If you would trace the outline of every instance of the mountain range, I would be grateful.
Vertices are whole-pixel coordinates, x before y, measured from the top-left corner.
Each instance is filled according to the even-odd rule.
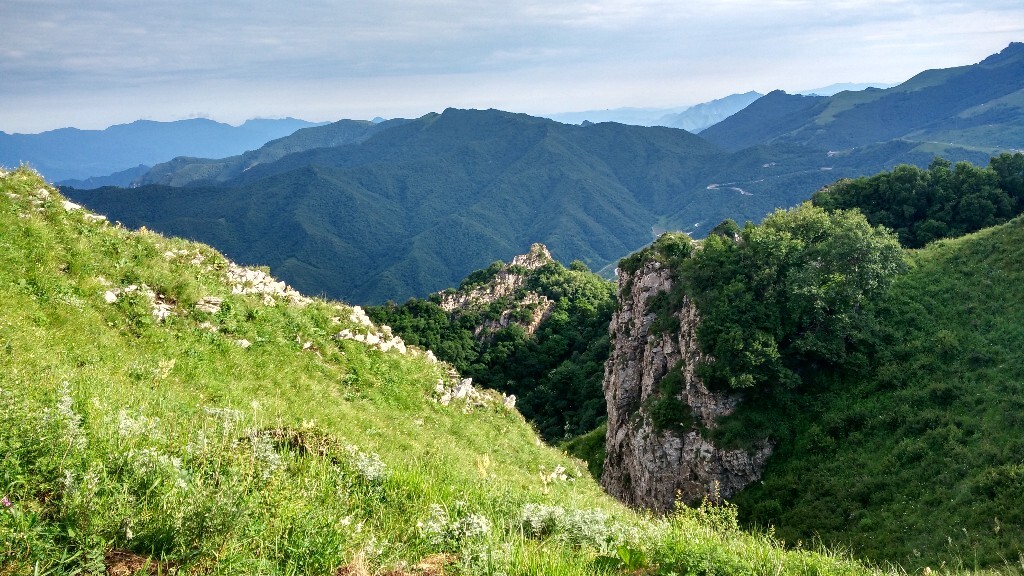
[[[149,166],[179,156],[222,157],[257,148],[271,140],[291,134],[299,129],[320,124],[291,118],[279,119],[251,119],[237,127],[207,119],[199,118],[169,122],[141,120],[100,130],[81,130],[74,128],[63,128],[36,134],[8,134],[0,131],[0,165],[15,167],[22,163],[27,163],[55,181],[76,180],[67,184],[83,187],[93,184],[126,184],[139,175],[138,165]],[[88,181],[90,177],[107,177],[107,180]],[[128,170],[126,174],[113,174]]]
[[[755,221],[776,208],[794,205],[839,178],[872,174],[904,162],[926,167],[937,153],[952,161],[967,160],[983,165],[995,150],[1023,148],[1024,44],[1013,44],[999,54],[971,66],[925,72],[894,88],[839,93],[830,97],[770,93],[699,135],[676,129],[604,123],[580,126],[496,110],[448,110],[416,119],[358,126],[346,123],[310,128],[255,152],[223,161],[181,159],[154,168],[142,181],[172,183],[179,187],[150,184],[134,189],[67,190],[67,195],[130,226],[142,226],[211,243],[240,261],[266,264],[300,290],[372,304],[435,292],[458,283],[468,272],[523,252],[534,242],[544,242],[560,262],[580,261],[609,275],[617,259],[651,241],[658,232],[675,229],[699,236],[726,218]],[[358,134],[352,142],[331,145],[330,131]],[[943,131],[957,126],[955,137]]]
[[[734,94],[707,102],[687,107],[675,108],[621,108],[562,113],[546,116],[562,123],[579,124],[585,122],[595,123],[610,122],[643,126],[659,126],[679,128],[696,133],[718,122],[742,109],[762,95],[756,92],[751,91],[741,94]]]

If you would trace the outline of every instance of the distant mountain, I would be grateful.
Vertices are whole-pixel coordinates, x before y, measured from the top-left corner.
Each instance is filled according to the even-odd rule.
[[[831,96],[844,91],[862,91],[871,88],[883,89],[895,86],[895,84],[879,83],[837,83],[822,87],[798,91],[797,93],[803,95]]]
[[[742,109],[762,95],[753,91],[742,94],[735,94],[718,99],[688,107],[664,108],[621,108],[552,114],[546,117],[559,122],[573,124],[611,122],[642,126],[659,126],[680,128],[695,134]]]
[[[82,180],[74,179],[63,180],[59,182],[60,185],[79,189],[94,189],[107,186],[127,187],[148,172],[152,167],[140,164],[139,166],[118,172],[105,176],[96,176],[87,178]]]
[[[176,186],[223,182],[239,175],[257,165],[275,161],[289,154],[319,148],[332,147],[360,143],[378,132],[409,121],[404,119],[380,120],[369,121],[343,120],[324,126],[300,129],[289,135],[269,142],[257,150],[251,150],[238,155],[216,160],[187,157],[180,157],[158,165],[132,180],[134,185],[161,184]]]
[[[146,227],[211,243],[238,261],[271,265],[275,273],[299,289],[368,304],[425,295],[458,284],[468,273],[525,251],[533,242],[543,242],[566,263],[577,260],[608,276],[619,258],[651,241],[659,232],[678,229],[699,237],[724,219],[759,221],[766,213],[807,200],[814,191],[839,179],[877,173],[903,163],[926,167],[937,155],[986,165],[997,141],[1007,148],[1024,148],[1024,45],[1015,44],[977,65],[925,72],[897,87],[840,93],[830,97],[770,93],[697,136],[680,129],[603,123],[579,126],[509,112],[452,109],[414,119],[378,123],[348,121],[306,129],[247,154],[223,160],[180,159],[151,171],[144,180],[187,186],[146,185],[136,189],[66,190],[69,196],[128,225]]]
[[[776,90],[758,99],[732,116],[701,132],[703,138],[727,150],[736,151],[769,142],[779,134],[784,133],[804,125],[808,111],[813,109],[826,98],[814,96],[790,95],[780,90]]]
[[[643,108],[629,107],[550,114],[543,117],[563,123],[572,124],[612,122],[640,126],[652,126],[659,125],[659,121],[667,115],[678,113],[687,110],[687,106],[670,108]]]
[[[693,133],[698,133],[711,126],[740,111],[762,96],[759,92],[750,91],[742,94],[735,94],[705,103],[696,105],[678,113],[665,115],[657,120],[656,125],[683,129]]]
[[[74,128],[63,128],[36,134],[8,134],[0,131],[0,165],[12,167],[27,163],[55,181],[105,176],[141,165],[152,165],[180,156],[224,157],[257,148],[269,141],[318,124],[291,118],[277,120],[259,119],[248,121],[237,127],[205,119],[193,119],[170,122],[160,122],[141,120],[127,124],[111,126],[103,130],[81,130]]]
[[[785,142],[838,151],[894,140],[913,142],[923,149],[939,154],[953,146],[977,149],[987,153],[1024,148],[1024,43],[1013,43],[1001,52],[975,65],[922,72],[904,83],[888,89],[869,89],[858,92],[841,92],[831,97],[793,96],[780,92],[770,93],[742,111],[703,132],[701,136],[726,149],[737,150],[754,145]]]
[[[726,218],[757,221],[777,207],[792,206],[837,178],[862,176],[906,161],[926,166],[933,158],[896,141],[830,157],[819,148],[779,143],[728,153],[685,130],[606,123],[576,126],[509,112],[451,109],[410,121],[396,121],[361,142],[299,151],[241,169],[238,158],[228,162],[179,159],[171,181],[192,183],[185,187],[148,185],[133,189],[66,190],[67,195],[131,227],[141,226],[210,243],[242,262],[269,264],[278,275],[301,290],[368,304],[425,295],[458,284],[468,273],[525,251],[534,242],[543,242],[567,264],[577,259],[608,276],[619,258],[650,242],[660,231],[681,229],[699,236]],[[293,137],[316,141],[347,123],[306,129]],[[203,179],[189,179],[194,171],[220,163]],[[987,156],[964,153],[953,158],[987,162]],[[290,146],[288,137],[267,147]]]

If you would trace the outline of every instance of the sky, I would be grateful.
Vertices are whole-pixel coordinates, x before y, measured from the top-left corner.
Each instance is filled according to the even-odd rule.
[[[899,83],[924,70],[972,64],[1024,38],[1024,3],[1020,0],[615,0],[376,0],[372,1],[278,0],[0,0],[0,131],[30,133],[69,126],[92,130],[140,119],[165,121],[204,117],[236,125],[249,118],[293,117],[313,121],[402,117],[411,118],[447,108],[494,108],[537,115],[623,107],[677,108],[751,90],[796,92],[843,82]]]

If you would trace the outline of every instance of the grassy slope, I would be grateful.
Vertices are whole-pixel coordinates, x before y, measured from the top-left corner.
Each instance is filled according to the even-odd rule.
[[[888,297],[877,305],[882,340],[868,377],[833,384],[828,393],[809,400],[793,426],[799,431],[792,441],[781,444],[761,483],[740,495],[736,501],[749,522],[775,524],[779,535],[790,541],[820,537],[827,542],[847,542],[856,554],[902,563],[909,568],[922,565],[1018,566],[1024,543],[1024,440],[1020,436],[1024,407],[1024,268],[1024,220],[1018,220],[954,240],[942,241],[911,253],[912,270],[900,279]]]
[[[331,338],[339,329],[362,330],[346,306],[324,301],[266,304],[257,296],[233,295],[224,278],[225,259],[205,246],[90,221],[82,210],[65,211],[62,198],[29,169],[0,173],[0,376],[0,565],[1,575],[95,573],[141,559],[186,574],[399,574],[439,574],[438,565],[448,563],[445,573],[502,574],[566,574],[619,573],[614,560],[594,560],[620,543],[644,555],[648,574],[857,574],[869,572],[853,562],[800,550],[785,553],[768,537],[738,532],[727,508],[684,511],[662,521],[639,517],[605,496],[577,462],[542,444],[518,414],[496,405],[474,408],[459,400],[446,407],[430,399],[446,369],[419,356],[373,350],[358,342]],[[173,304],[173,313],[162,323],[152,318],[150,301],[137,291],[108,304],[104,292],[144,283]],[[192,306],[206,295],[224,298],[220,312],[210,314]]]

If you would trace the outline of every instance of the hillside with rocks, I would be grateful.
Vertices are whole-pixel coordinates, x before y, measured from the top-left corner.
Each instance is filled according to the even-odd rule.
[[[467,276],[457,288],[436,293],[425,299],[411,299],[400,305],[393,303],[368,307],[368,314],[378,323],[389,325],[408,342],[428,347],[478,384],[515,396],[517,407],[547,441],[555,442],[586,433],[597,427],[605,415],[605,404],[600,387],[601,373],[608,354],[607,328],[614,302],[614,286],[576,261],[567,268],[553,259],[546,246],[534,243],[528,252],[515,256],[510,263],[496,262]]]
[[[206,574],[210,573],[439,575],[447,574],[572,575],[710,571],[725,574],[755,573],[768,565],[783,574],[879,574],[853,560],[806,550],[785,550],[767,536],[741,532],[732,507],[682,510],[661,519],[635,514],[602,493],[579,462],[546,445],[501,394],[472,386],[421,348],[398,341],[352,306],[298,294],[262,269],[238,267],[208,246],[124,228],[69,201],[29,169],[0,170],[0,395],[5,398],[0,427],[0,571],[12,574]]]

